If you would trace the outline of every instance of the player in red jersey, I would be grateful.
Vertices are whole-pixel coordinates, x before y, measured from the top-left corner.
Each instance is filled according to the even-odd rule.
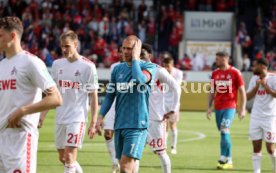
[[[233,167],[232,159],[231,154],[231,147],[230,128],[236,111],[237,103],[237,96],[239,91],[241,98],[241,104],[239,107],[238,112],[240,119],[243,119],[246,113],[245,107],[246,103],[246,94],[243,80],[241,74],[239,70],[229,65],[229,55],[225,52],[217,52],[216,55],[216,64],[218,68],[213,71],[211,78],[211,90],[209,94],[208,103],[207,118],[211,119],[212,105],[214,99],[215,105],[214,104],[215,109],[216,121],[217,127],[220,132],[221,136],[220,147],[220,158],[218,162],[217,169],[232,169]]]

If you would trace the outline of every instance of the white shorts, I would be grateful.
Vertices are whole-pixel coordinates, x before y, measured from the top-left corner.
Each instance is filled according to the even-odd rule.
[[[147,143],[151,148],[154,152],[155,151],[166,149],[166,123],[168,122],[164,121],[154,121],[150,120],[149,123],[148,134],[147,139]]]
[[[258,140],[262,139],[266,141],[267,142],[272,143],[276,143],[276,117],[270,117],[272,118],[263,119],[263,120],[251,118],[250,120],[249,135],[250,139],[253,140]]]
[[[36,130],[30,131],[26,131],[20,128],[13,129],[11,128],[7,128],[0,132],[0,173],[36,173],[37,157],[38,135],[38,131]]]
[[[104,119],[104,123],[103,128],[105,130],[114,130],[115,114],[115,101],[114,101],[110,109],[106,115]]]
[[[59,149],[63,149],[66,147],[74,147],[81,148],[82,146],[83,141],[85,132],[86,125],[85,122],[77,122],[79,123],[63,124],[56,124],[55,131],[55,140],[56,148]]]

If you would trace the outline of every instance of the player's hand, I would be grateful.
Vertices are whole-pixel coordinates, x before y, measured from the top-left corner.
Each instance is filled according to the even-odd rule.
[[[19,128],[21,127],[21,123],[20,121],[23,116],[24,116],[23,111],[21,108],[18,108],[18,109],[11,113],[8,118],[8,128]]]
[[[257,79],[259,80],[256,80],[256,87],[259,87],[261,83],[261,79]]]
[[[207,119],[210,120],[211,120],[212,110],[211,108],[208,108],[206,115]]]
[[[91,123],[88,129],[88,135],[90,139],[93,139],[95,137],[96,133],[96,131],[95,124],[93,124]]]
[[[141,51],[142,45],[142,43],[140,39],[137,39],[134,44],[132,52],[132,59],[137,60],[141,59],[140,58]]]
[[[246,115],[246,110],[247,109],[243,108],[242,109],[238,111],[239,118],[240,120],[244,119],[244,118]]]
[[[42,128],[43,124],[44,121],[48,112],[48,110],[46,111],[44,111],[40,113],[40,117],[38,125],[38,128]]]
[[[170,117],[174,115],[175,112],[173,111],[171,111],[167,113],[163,116],[163,120],[169,119]]]
[[[100,114],[100,116],[98,116],[98,119],[96,125],[96,134],[97,132],[100,137],[102,135],[103,123],[103,118]]]
[[[267,82],[265,78],[264,78],[260,80],[260,83],[264,88],[267,84]]]
[[[43,121],[45,121],[40,118],[38,124],[37,128],[39,128],[40,129],[43,125]]]

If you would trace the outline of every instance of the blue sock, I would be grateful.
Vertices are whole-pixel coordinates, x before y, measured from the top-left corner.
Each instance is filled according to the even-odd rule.
[[[231,143],[230,134],[228,133],[221,132],[221,140],[220,144],[221,152],[221,156],[231,157]]]
[[[229,157],[227,158],[231,157],[231,152],[232,154],[231,150],[232,144],[230,134],[229,133],[225,135],[227,135],[228,142],[228,146],[226,154],[226,157]]]

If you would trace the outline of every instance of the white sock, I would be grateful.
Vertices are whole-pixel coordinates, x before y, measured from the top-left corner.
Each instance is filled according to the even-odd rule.
[[[118,163],[118,160],[116,158],[115,148],[114,141],[113,139],[109,139],[111,140],[106,140],[106,145],[109,153],[112,160],[112,164],[115,165],[119,164]]]
[[[76,173],[83,173],[83,171],[79,163],[77,161],[75,162],[76,168]]]
[[[224,162],[225,160],[225,156],[221,155],[219,160]]]
[[[272,166],[272,170],[274,170],[271,172],[276,173],[276,151],[273,151],[275,152],[271,155],[270,156]]]
[[[163,152],[165,153],[158,154],[159,159],[161,160],[162,168],[162,172],[165,173],[171,173],[171,161],[167,153],[168,152]]]
[[[232,157],[227,157],[227,159],[226,159],[228,164],[233,164]]]
[[[65,163],[64,168],[64,173],[76,173],[76,164],[75,163],[71,164],[69,164]]]
[[[135,173],[138,173],[139,171],[139,160],[136,160],[135,163]]]
[[[252,157],[253,169],[254,173],[261,173],[261,166],[262,154],[260,153],[253,153]]]
[[[171,139],[172,137],[171,145],[175,150],[176,148],[178,135],[178,131],[179,130],[175,129],[171,131]]]

